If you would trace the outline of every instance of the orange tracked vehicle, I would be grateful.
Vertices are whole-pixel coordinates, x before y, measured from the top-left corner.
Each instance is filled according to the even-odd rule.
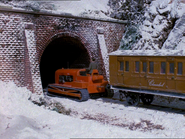
[[[107,80],[106,82],[101,74],[100,76],[97,69],[94,69],[91,75],[86,73],[86,69],[60,69],[55,72],[55,83],[53,84],[49,84],[47,89],[49,94],[59,94],[63,95],[68,96],[79,98],[79,101],[85,101],[89,99],[89,97],[93,96],[95,94],[100,94],[100,95],[112,97],[114,93],[113,92],[110,88],[110,87]]]

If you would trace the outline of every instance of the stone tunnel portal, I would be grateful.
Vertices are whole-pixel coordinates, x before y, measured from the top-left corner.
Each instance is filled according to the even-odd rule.
[[[40,63],[40,70],[42,85],[43,88],[46,88],[49,83],[54,83],[55,81],[55,72],[57,69],[64,68],[87,68],[90,62],[90,58],[86,48],[84,46],[81,42],[81,41],[75,38],[71,37],[61,37],[56,39],[55,39],[47,46],[42,55]]]

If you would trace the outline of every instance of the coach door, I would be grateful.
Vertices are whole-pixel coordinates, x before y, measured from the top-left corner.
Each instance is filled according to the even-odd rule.
[[[123,86],[124,82],[124,57],[117,57],[117,62],[118,60],[117,64],[118,62],[117,67],[117,72],[118,70],[117,75],[117,85],[119,85]]]
[[[167,77],[166,75],[167,82],[166,89],[171,91],[175,91],[176,89],[176,65],[177,67],[175,60],[175,58],[173,57],[167,57]]]
[[[175,79],[176,85],[176,91],[182,92],[185,93],[185,58],[183,57],[180,57],[176,58],[176,81]]]
[[[147,89],[148,85],[147,79],[148,73],[148,66],[147,57],[141,57],[140,60],[141,61],[140,66],[141,66],[140,70],[141,70],[140,75],[141,79],[140,77],[140,85],[141,89]]]
[[[124,69],[124,79],[123,77],[124,81],[125,82],[123,82],[126,87],[128,87],[133,86],[133,82],[134,84],[132,77],[131,78],[131,73],[133,68],[132,59],[134,58],[129,57],[125,57],[124,62],[124,66],[125,64]]]

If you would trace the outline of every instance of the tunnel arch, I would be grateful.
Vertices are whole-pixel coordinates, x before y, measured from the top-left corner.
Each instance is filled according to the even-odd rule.
[[[77,37],[76,36],[64,35],[59,35],[58,37],[54,36],[52,40],[48,43],[43,51],[41,56],[40,59],[40,70],[42,85],[43,88],[46,88],[49,83],[54,83],[55,81],[55,72],[57,69],[64,68],[87,68],[90,62],[90,56],[88,51],[85,47],[83,42]]]

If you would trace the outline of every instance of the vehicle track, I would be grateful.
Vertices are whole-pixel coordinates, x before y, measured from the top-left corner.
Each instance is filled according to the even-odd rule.
[[[98,102],[107,103],[111,104],[124,105],[126,107],[133,107],[137,109],[138,108],[143,108],[147,110],[147,109],[150,110],[160,111],[168,113],[172,113],[181,114],[185,115],[185,108],[182,108],[182,109],[175,106],[174,105],[172,106],[161,105],[160,103],[154,103],[156,102],[149,104],[151,105],[144,105],[141,101],[138,106],[131,106],[127,104],[126,99],[124,96],[122,100],[119,99],[119,94],[117,93],[116,92],[113,98],[109,98],[103,97],[92,99]],[[62,98],[67,98],[78,102],[78,99],[70,97],[68,97],[60,95],[52,94],[53,95],[49,97],[51,98],[55,97]],[[114,109],[116,109],[116,106],[114,106],[108,105]],[[120,110],[125,110],[122,108],[117,108]],[[181,101],[178,102],[181,103]],[[108,106],[106,105],[105,105],[106,107]],[[81,103],[80,101],[79,103]]]

